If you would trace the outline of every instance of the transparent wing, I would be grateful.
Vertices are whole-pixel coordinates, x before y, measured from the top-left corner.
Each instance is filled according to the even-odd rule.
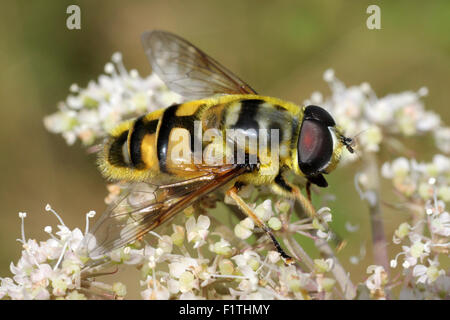
[[[149,60],[153,70],[166,84],[170,89],[188,99],[193,100],[208,97],[217,94],[256,94],[256,92],[247,84],[202,51],[189,42],[174,34],[167,32],[157,30],[146,32],[142,35],[142,41],[145,52]]]
[[[92,259],[96,259],[141,237],[164,222],[178,212],[184,209],[203,196],[215,190],[245,172],[245,168],[236,166],[228,166],[212,170],[199,177],[170,184],[157,186],[145,183],[136,183],[129,186],[124,195],[111,205],[107,209],[96,223],[86,238],[89,255]]]

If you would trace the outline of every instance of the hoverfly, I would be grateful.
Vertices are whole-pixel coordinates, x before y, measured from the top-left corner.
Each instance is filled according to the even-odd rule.
[[[329,113],[320,107],[311,105],[303,107],[271,97],[258,95],[254,89],[195,46],[178,36],[164,31],[153,31],[142,34],[142,42],[153,71],[164,81],[168,88],[190,101],[152,112],[121,124],[110,133],[99,158],[99,165],[105,177],[115,180],[124,180],[130,183],[124,195],[107,209],[92,230],[96,243],[90,253],[90,257],[98,257],[133,242],[209,193],[223,188],[226,193],[248,217],[270,237],[286,263],[293,261],[282,249],[271,230],[253,211],[237,193],[244,185],[269,185],[274,194],[297,199],[312,216],[315,212],[310,201],[303,196],[298,187],[286,181],[283,175],[288,171],[307,178],[308,196],[311,183],[323,188],[328,185],[323,175],[329,173],[337,166],[344,146],[351,152],[351,139],[344,136]],[[267,162],[262,164],[262,153],[239,143],[229,148],[228,142],[235,142],[239,134],[230,137],[226,134],[231,128],[243,135],[278,144],[275,160],[269,161],[269,167],[276,165],[274,170],[268,170]],[[202,156],[212,150],[215,160],[237,156],[241,150],[245,161],[208,161],[196,161],[198,155]],[[227,138],[223,139],[198,140],[198,134],[205,134],[209,129]],[[172,154],[180,145],[189,154],[182,161]],[[274,129],[279,135],[270,135]]]

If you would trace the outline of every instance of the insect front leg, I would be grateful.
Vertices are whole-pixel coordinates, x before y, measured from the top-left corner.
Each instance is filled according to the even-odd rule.
[[[286,181],[280,173],[275,179],[272,188],[276,193],[290,198],[294,199],[299,202],[309,217],[318,219],[319,223],[324,226],[329,231],[329,227],[326,221],[325,221],[318,215],[311,202],[310,199],[309,192],[311,192],[307,189],[308,198],[303,195],[298,187]]]
[[[276,193],[298,201],[308,215],[312,218],[316,218],[322,226],[324,226],[327,231],[331,230],[327,222],[318,215],[311,202],[310,197],[310,189],[309,191],[310,184],[306,186],[308,198],[303,195],[298,187],[286,181],[280,173],[275,179],[272,188]],[[336,244],[338,251],[339,251],[345,246],[346,242],[339,237],[336,233],[332,232],[331,235],[333,240]]]
[[[306,188],[307,196],[309,201],[312,202],[311,191],[311,183],[312,182],[308,181],[306,183]]]
[[[285,264],[289,265],[294,262],[293,258],[286,254],[276,239],[271,230],[254,212],[245,202],[238,194],[239,189],[243,186],[241,185],[243,184],[237,183],[227,191],[227,195],[233,199],[236,203],[240,210],[246,215],[260,228],[270,237],[275,247],[280,254]]]
[[[307,187],[308,199],[303,195],[298,187],[287,182],[280,173],[275,179],[272,188],[274,192],[281,195],[289,198],[294,199],[299,202],[309,217],[315,218],[317,215],[316,211],[312,205],[310,198],[310,192],[308,184]]]

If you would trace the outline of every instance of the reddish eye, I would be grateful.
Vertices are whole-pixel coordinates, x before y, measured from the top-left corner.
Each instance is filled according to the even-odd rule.
[[[301,129],[298,147],[298,154],[299,166],[303,173],[307,175],[317,175],[328,163],[332,157],[333,147],[333,141],[327,126],[315,120],[304,120]]]

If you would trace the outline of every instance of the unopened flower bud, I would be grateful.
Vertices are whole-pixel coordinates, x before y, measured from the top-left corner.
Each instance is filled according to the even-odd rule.
[[[127,291],[126,287],[123,283],[119,282],[115,282],[112,287],[113,292],[118,296],[120,297],[124,297],[126,295]]]

